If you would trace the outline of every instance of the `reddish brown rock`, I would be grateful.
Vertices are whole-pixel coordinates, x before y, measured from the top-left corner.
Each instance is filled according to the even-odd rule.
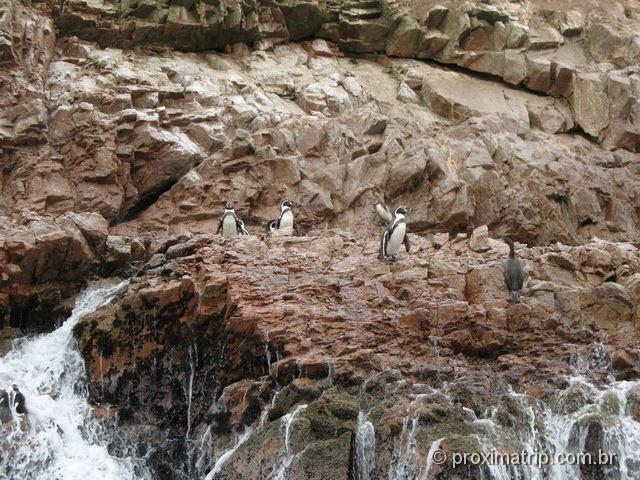
[[[630,352],[623,350],[617,350],[612,356],[612,366],[617,370],[623,370],[635,367],[636,359],[634,354]]]

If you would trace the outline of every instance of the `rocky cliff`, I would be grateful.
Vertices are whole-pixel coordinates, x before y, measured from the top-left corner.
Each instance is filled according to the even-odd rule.
[[[609,397],[616,397],[625,424],[640,423],[638,341],[640,312],[640,8],[635,1],[466,1],[218,1],[160,0],[29,2],[0,0],[0,354],[8,350],[13,337],[52,330],[70,314],[75,296],[91,278],[131,277],[128,288],[112,303],[84,317],[74,329],[86,366],[88,391],[97,420],[114,433],[108,446],[114,455],[143,458],[154,478],[423,478],[519,478],[479,466],[463,470],[425,463],[432,446],[449,454],[549,444],[555,423],[568,421],[586,451],[610,441]],[[371,207],[377,198],[413,207],[407,222],[414,249],[391,266],[376,258],[381,227]],[[513,236],[528,274],[522,303],[508,303],[501,269],[509,249],[499,238]],[[293,198],[300,235],[266,237],[263,225],[276,215],[283,197]],[[233,200],[251,236],[224,240],[214,234],[225,200]],[[609,471],[595,468],[548,474],[553,478],[605,478]],[[622,447],[617,469],[634,468],[636,458]],[[575,375],[587,375],[588,384],[575,384]],[[567,420],[582,408],[590,414]]]

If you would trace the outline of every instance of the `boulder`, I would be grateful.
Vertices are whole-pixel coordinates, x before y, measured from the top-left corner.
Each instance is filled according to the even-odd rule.
[[[603,130],[609,125],[609,102],[606,90],[606,85],[598,74],[583,74],[581,73],[573,76],[571,106],[575,121],[586,133],[593,137],[598,138]]]

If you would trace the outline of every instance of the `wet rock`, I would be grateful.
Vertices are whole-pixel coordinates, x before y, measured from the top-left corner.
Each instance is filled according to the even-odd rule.
[[[22,336],[21,329],[8,326],[4,326],[6,327],[0,328],[0,356],[4,356],[7,352],[11,350],[14,339],[15,340]],[[8,301],[8,295],[7,298]]]
[[[619,370],[623,370],[635,367],[636,360],[635,355],[627,351],[623,350],[617,350],[612,356],[612,365],[614,369]]]
[[[420,8],[412,3],[234,2],[222,4],[182,1],[166,6],[139,0],[114,5],[70,2],[54,16],[42,5],[13,4],[0,20],[0,83],[12,86],[0,95],[0,146],[3,162],[0,202],[0,317],[3,323],[36,322],[26,311],[63,316],[82,282],[96,275],[135,274],[122,297],[79,322],[75,332],[86,364],[91,402],[112,404],[121,430],[146,452],[157,478],[175,478],[175,470],[195,472],[183,451],[200,441],[203,478],[250,424],[255,431],[223,468],[225,478],[268,477],[285,452],[282,418],[302,404],[309,405],[291,430],[291,478],[351,478],[358,413],[368,411],[376,434],[376,478],[387,477],[396,447],[408,436],[409,412],[418,418],[416,448],[421,460],[441,437],[446,451],[480,451],[466,407],[476,414],[505,407],[495,420],[504,430],[527,422],[508,388],[545,400],[571,371],[568,358],[582,355],[599,336],[611,341],[616,378],[636,378],[639,287],[637,180],[637,18],[622,6],[592,5],[548,11],[536,2],[491,5],[475,2]],[[380,231],[369,203],[373,196],[415,208],[408,222],[414,248],[391,266],[376,261]],[[506,251],[496,239],[507,234],[518,239],[532,279],[520,304],[508,304],[501,273]],[[296,218],[308,236],[263,238],[262,224],[276,215],[284,195],[297,200]],[[252,236],[222,242],[213,236],[224,200],[234,199]],[[600,442],[599,422],[589,424],[588,449]],[[446,383],[457,406],[438,390]],[[444,466],[436,475],[453,477]]]
[[[6,424],[11,421],[12,417],[11,410],[9,406],[9,401],[10,401],[8,392],[4,389],[0,389],[0,421],[2,425]]]

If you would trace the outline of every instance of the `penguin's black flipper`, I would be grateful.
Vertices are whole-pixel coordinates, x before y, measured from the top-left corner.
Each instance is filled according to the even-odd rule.
[[[217,229],[216,234],[220,234],[222,230],[223,226],[223,218],[221,218]]]
[[[405,234],[403,241],[407,253],[409,253],[411,245],[410,242],[409,238],[407,234]]]
[[[380,242],[380,249],[379,253],[378,258],[383,260],[387,258],[385,254],[385,246],[388,241],[390,236],[389,234],[389,230],[388,229],[383,232]]]

